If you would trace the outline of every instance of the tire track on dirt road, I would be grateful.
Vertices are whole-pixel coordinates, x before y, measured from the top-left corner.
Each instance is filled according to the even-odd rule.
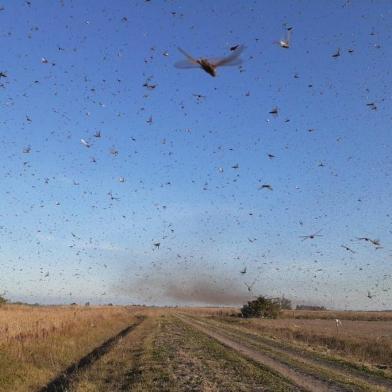
[[[277,374],[299,387],[307,391],[330,392],[355,391],[356,389],[348,385],[343,385],[333,380],[324,380],[302,370],[289,365],[280,360],[269,355],[267,351],[262,351],[249,345],[239,341],[239,337],[229,336],[221,331],[212,330],[211,326],[205,324],[192,319],[191,321],[188,317],[176,315],[181,321],[202,332],[226,346],[238,352],[244,356],[269,368],[272,372]]]
[[[332,359],[319,355],[313,351],[310,352],[301,348],[257,334],[253,332],[245,327],[232,325],[221,320],[211,319],[196,320],[202,322],[209,326],[223,330],[231,336],[238,337],[252,345],[258,346],[261,350],[265,349],[279,355],[296,360],[300,360],[306,365],[326,370],[343,379],[351,380],[353,384],[357,384],[364,387],[368,391],[374,390],[381,391],[392,391],[392,378],[384,377],[380,374],[373,373],[359,368],[354,364],[347,362],[337,362]]]
[[[83,357],[79,361],[72,364],[59,375],[43,387],[38,390],[38,392],[62,392],[67,391],[71,383],[78,373],[85,370],[95,363],[100,358],[111,350],[116,343],[122,338],[126,336],[145,320],[145,316],[140,316],[137,321],[127,327],[114,336],[110,338]]]

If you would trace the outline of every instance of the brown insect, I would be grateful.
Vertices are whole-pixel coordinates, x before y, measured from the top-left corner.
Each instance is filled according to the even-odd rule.
[[[274,43],[278,45],[282,48],[283,48],[287,49],[291,47],[291,36],[293,28],[294,27],[287,27],[289,28],[284,28],[286,29],[286,33],[285,38],[278,40],[280,41],[275,41]]]
[[[209,74],[214,77],[217,75],[216,68],[223,66],[233,66],[241,64],[242,61],[239,57],[243,50],[244,50],[244,46],[238,46],[230,55],[222,58],[216,59],[210,59],[204,58],[196,59],[180,48],[177,49],[188,59],[181,61],[175,63],[175,67],[183,69],[196,68],[200,68]]]

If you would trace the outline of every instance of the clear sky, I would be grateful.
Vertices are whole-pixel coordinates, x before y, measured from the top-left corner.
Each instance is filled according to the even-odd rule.
[[[392,203],[391,60],[392,6],[390,1],[155,1],[89,1],[0,0],[0,71],[5,74],[0,79],[0,289],[9,299],[48,303],[77,301],[168,304],[187,303],[240,303],[254,295],[284,295],[298,303],[312,303],[341,308],[392,309]],[[181,47],[197,58],[226,56],[237,43],[245,45],[241,66],[221,67],[215,79],[200,69],[179,70],[173,64],[185,58],[176,48]],[[290,48],[281,48],[276,42],[285,37],[285,26],[293,27]],[[319,232],[319,236],[303,240],[299,237]],[[362,239],[379,240],[379,245]],[[277,116],[269,113],[277,106]]]

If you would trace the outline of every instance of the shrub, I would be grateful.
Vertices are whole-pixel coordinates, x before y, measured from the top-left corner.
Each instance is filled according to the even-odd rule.
[[[250,301],[241,308],[242,317],[248,318],[253,317],[273,318],[277,318],[281,309],[280,302],[276,300],[266,298],[260,295],[256,300]]]
[[[288,299],[284,297],[283,297],[279,299],[279,301],[281,309],[290,310],[292,309],[292,304],[291,300]]]
[[[7,303],[7,300],[4,296],[0,295],[0,306]]]

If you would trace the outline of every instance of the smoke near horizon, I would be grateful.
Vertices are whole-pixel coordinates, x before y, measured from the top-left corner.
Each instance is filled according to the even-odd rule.
[[[256,295],[249,291],[244,284],[240,280],[227,277],[222,277],[209,273],[203,273],[195,267],[189,268],[179,272],[169,267],[164,270],[151,268],[149,272],[136,279],[132,279],[128,282],[123,280],[121,284],[116,286],[114,290],[121,295],[126,295],[132,298],[136,296],[150,303],[161,304],[190,305],[241,305]]]
[[[175,301],[182,302],[210,305],[237,305],[242,304],[252,297],[249,292],[243,290],[232,285],[228,282],[224,282],[205,280],[198,278],[195,280],[191,280],[180,285],[173,282],[171,282],[165,286],[163,293],[166,297]]]

